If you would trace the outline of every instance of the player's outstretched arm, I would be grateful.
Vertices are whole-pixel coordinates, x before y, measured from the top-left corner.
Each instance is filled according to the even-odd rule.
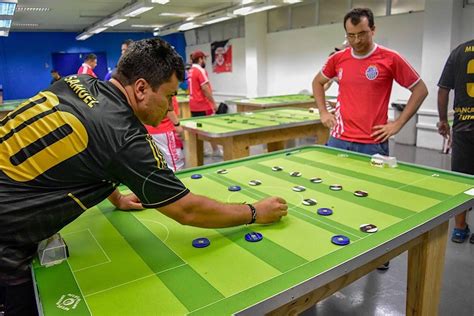
[[[177,201],[163,207],[160,207],[159,211],[182,224],[187,225],[206,228],[218,228],[236,226],[250,223],[252,219],[252,212],[250,207],[245,204],[234,204],[222,203],[206,197],[189,193]],[[256,223],[263,224],[272,223],[280,220],[282,217],[287,215],[287,206],[286,201],[278,197],[270,197],[253,204],[256,211]]]
[[[449,95],[450,89],[445,88],[443,87],[439,87],[438,92],[438,96],[437,100],[438,106],[439,121],[437,125],[439,134],[446,138],[449,134],[450,126],[449,128],[448,117],[448,105]]]

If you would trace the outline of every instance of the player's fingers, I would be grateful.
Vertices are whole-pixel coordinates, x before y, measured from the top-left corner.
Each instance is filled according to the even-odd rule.
[[[282,214],[281,216],[287,216],[288,212],[286,211],[282,211],[281,215]]]
[[[286,204],[281,204],[279,208],[281,210],[286,211],[288,209],[288,205]]]
[[[277,201],[283,204],[286,204],[287,203],[285,199],[284,201],[284,199],[280,197],[276,197]]]
[[[374,125],[372,129],[374,130],[378,130],[382,129],[385,125],[376,125],[375,127]]]

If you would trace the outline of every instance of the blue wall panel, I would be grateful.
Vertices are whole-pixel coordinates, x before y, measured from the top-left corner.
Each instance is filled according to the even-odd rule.
[[[77,33],[67,32],[10,32],[9,37],[0,37],[0,85],[3,85],[4,100],[28,98],[48,87],[51,80],[50,72],[52,68],[52,53],[62,52],[69,53],[105,52],[107,56],[107,66],[114,69],[120,56],[121,43],[127,39],[137,40],[152,37],[152,33],[105,33],[96,35],[84,41],[75,41]],[[184,58],[185,52],[185,42],[183,34],[178,33],[162,38],[172,44]]]

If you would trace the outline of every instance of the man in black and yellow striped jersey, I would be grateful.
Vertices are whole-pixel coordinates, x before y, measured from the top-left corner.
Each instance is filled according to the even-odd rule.
[[[89,208],[107,198],[119,209],[159,208],[159,211],[183,224],[201,227],[226,227],[252,223],[273,223],[287,214],[287,205],[283,199],[274,196],[251,205],[227,204],[192,194],[167,166],[165,161],[143,124],[156,126],[172,108],[171,97],[176,94],[178,83],[184,79],[184,62],[170,45],[159,39],[149,39],[134,42],[120,60],[117,72],[110,81],[100,81],[88,75],[75,75],[64,78],[24,103],[0,122],[0,296],[8,315],[36,313],[29,265],[41,240],[48,238]],[[116,189],[119,184],[127,185],[134,194],[123,195]]]

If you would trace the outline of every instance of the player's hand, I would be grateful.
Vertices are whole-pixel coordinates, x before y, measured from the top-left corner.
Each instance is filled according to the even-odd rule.
[[[450,127],[448,122],[446,121],[440,121],[437,123],[438,133],[441,135],[446,138],[447,137],[450,135]]]
[[[370,135],[378,142],[384,142],[390,138],[393,135],[397,134],[401,128],[400,124],[396,121],[392,122],[388,122],[387,124],[383,125],[378,125],[373,127],[373,131],[375,131]]]
[[[182,126],[176,126],[175,129],[177,133],[182,134],[183,134],[184,130]]]
[[[282,217],[287,215],[288,206],[285,200],[281,198],[277,197],[269,197],[258,202],[254,204],[257,213],[256,219],[256,223],[261,224],[266,224],[275,222],[280,220]]]
[[[138,210],[143,209],[141,202],[137,196],[133,193],[125,195],[121,194],[118,199],[114,203],[114,204],[118,209],[123,210]]]
[[[321,122],[322,124],[330,129],[334,127],[336,124],[336,119],[334,114],[326,111],[322,113],[320,113]]]

